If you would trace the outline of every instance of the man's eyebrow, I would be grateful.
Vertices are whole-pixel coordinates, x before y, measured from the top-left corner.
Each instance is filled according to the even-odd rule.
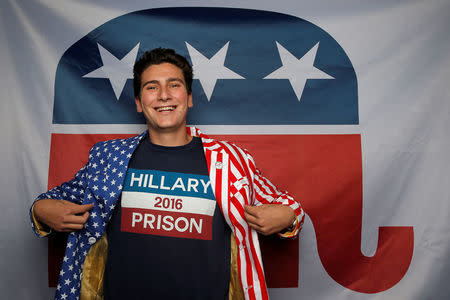
[[[169,78],[168,81],[171,82],[176,81],[184,84],[184,80],[183,80],[180,78]]]
[[[144,82],[142,85],[142,87],[146,86],[148,84],[156,84],[160,82],[157,80],[151,80]]]
[[[148,84],[157,84],[161,83],[157,80],[150,80],[145,82],[144,82],[142,86],[143,87],[144,87]],[[173,81],[179,82],[183,84],[184,84],[184,81],[180,78],[170,78],[166,80],[169,82],[175,82]]]

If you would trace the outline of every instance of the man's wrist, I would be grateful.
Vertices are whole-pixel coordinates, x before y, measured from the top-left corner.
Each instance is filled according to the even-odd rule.
[[[298,222],[297,218],[295,217],[291,225],[284,230],[287,231],[293,231],[295,229]]]
[[[35,205],[40,201],[36,201],[38,202],[35,202],[31,209],[31,214],[33,223],[36,230],[41,236],[46,236],[51,233],[51,228],[47,225],[39,220],[36,215],[35,212]]]
[[[295,230],[296,227],[298,223],[298,221],[296,217],[296,215],[294,219],[291,224],[292,225],[290,225],[283,230],[282,232],[289,232]]]
[[[286,228],[278,233],[278,235],[282,238],[291,238],[295,236],[299,228],[299,224],[297,216],[295,214],[293,222]]]

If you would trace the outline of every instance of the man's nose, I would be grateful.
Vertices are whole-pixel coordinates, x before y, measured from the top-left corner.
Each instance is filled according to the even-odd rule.
[[[160,100],[164,101],[168,100],[169,96],[168,89],[166,86],[161,86],[160,90],[159,99]]]

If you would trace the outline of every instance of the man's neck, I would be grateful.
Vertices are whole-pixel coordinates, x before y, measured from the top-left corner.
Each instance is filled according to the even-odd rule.
[[[186,129],[182,130],[174,131],[167,131],[155,130],[149,127],[149,133],[150,141],[154,144],[163,146],[170,147],[182,146],[188,144],[192,140],[192,136],[188,135]]]

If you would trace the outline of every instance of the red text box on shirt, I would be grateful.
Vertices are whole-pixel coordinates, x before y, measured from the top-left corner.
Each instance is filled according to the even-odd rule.
[[[121,227],[122,231],[137,233],[184,238],[212,240],[212,223],[216,202],[215,200],[193,197],[168,195],[151,193],[124,191],[122,194],[122,208]]]

